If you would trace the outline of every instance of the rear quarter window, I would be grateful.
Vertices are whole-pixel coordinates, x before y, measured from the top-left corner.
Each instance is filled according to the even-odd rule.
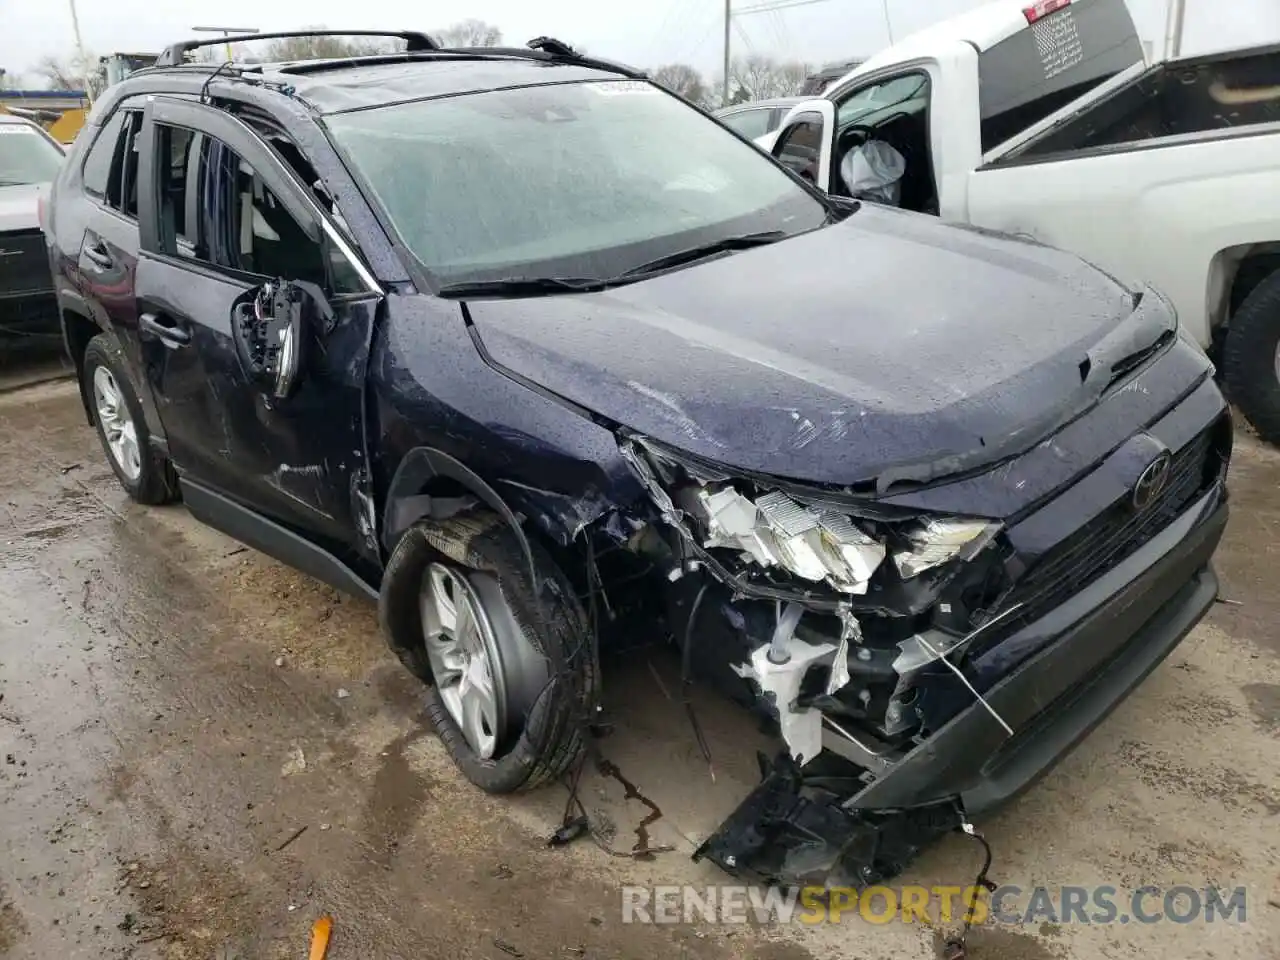
[[[1039,20],[980,54],[979,61],[982,148],[985,152],[1025,130],[1098,85],[1143,60],[1143,49],[1124,0],[1072,0],[1070,5]]]
[[[121,110],[115,113],[93,143],[84,163],[83,172],[83,183],[85,191],[93,196],[101,198],[106,194],[117,143],[125,117],[125,111]]]

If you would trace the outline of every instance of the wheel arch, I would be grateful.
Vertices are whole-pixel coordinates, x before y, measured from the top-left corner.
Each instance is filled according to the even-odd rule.
[[[453,456],[435,448],[422,446],[411,449],[400,462],[389,485],[383,513],[382,534],[383,548],[390,554],[404,534],[416,523],[425,518],[443,520],[457,512],[460,498],[473,497],[502,518],[518,541],[535,583],[536,574],[529,540],[517,514],[501,495],[476,472]]]
[[[1251,292],[1272,273],[1280,269],[1280,241],[1234,245],[1218,251],[1211,260],[1206,289],[1206,305],[1210,322],[1210,330],[1215,344],[1219,342],[1232,317]]]
[[[76,373],[82,405],[89,425],[94,425],[94,413],[83,374],[84,356],[91,339],[104,331],[88,314],[64,303],[60,310],[60,317],[65,350],[73,365]]]

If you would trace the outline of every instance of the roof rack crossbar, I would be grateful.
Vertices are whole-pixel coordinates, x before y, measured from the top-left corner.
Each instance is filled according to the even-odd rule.
[[[564,43],[546,38],[538,38],[525,47],[488,46],[484,47],[444,47],[418,54],[411,52],[293,63],[280,68],[281,72],[292,74],[319,73],[351,66],[398,63],[420,58],[433,59],[485,60],[514,59],[533,60],[546,63],[572,64],[617,74],[632,79],[648,79],[647,73],[632,67],[612,61],[583,56]]]
[[[166,48],[155,61],[155,66],[176,66],[184,63],[187,53],[202,47],[264,39],[283,39],[303,37],[344,36],[359,36],[393,38],[406,41],[406,50],[410,52],[430,51],[439,49],[439,45],[427,34],[414,31],[327,30],[326,30],[304,30],[235,35],[208,39],[195,39],[173,44]]]

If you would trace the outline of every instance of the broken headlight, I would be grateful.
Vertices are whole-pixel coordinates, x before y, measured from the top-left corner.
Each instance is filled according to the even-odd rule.
[[[777,490],[751,500],[728,484],[685,488],[680,498],[681,506],[700,524],[706,535],[704,546],[737,549],[765,568],[776,566],[808,581],[825,582],[841,592],[865,594],[871,577],[886,555],[886,549],[879,541],[855,527],[847,516],[803,506]]]
[[[900,575],[907,579],[954,559],[967,559],[975,555],[991,541],[999,530],[998,525],[979,520],[949,519],[930,519],[917,524],[907,531],[905,537],[910,546],[894,551],[892,559]]]
[[[993,540],[1000,527],[985,521],[957,518],[886,517],[875,521],[852,517],[831,506],[803,503],[779,490],[762,489],[758,480],[735,480],[707,465],[689,465],[668,453],[645,448],[650,456],[625,443],[621,452],[636,469],[663,516],[706,547],[733,550],[762,569],[775,568],[812,583],[824,583],[841,593],[866,595],[871,579],[889,555],[900,578],[908,579],[953,560],[969,560]]]

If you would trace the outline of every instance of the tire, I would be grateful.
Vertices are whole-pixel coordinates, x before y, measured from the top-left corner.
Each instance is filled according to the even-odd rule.
[[[503,794],[532,789],[561,777],[579,757],[584,747],[583,732],[594,715],[597,696],[597,666],[584,613],[566,576],[537,542],[530,544],[542,601],[541,606],[530,582],[529,565],[519,540],[501,517],[483,510],[442,521],[421,521],[408,530],[393,550],[385,573],[379,606],[382,632],[406,668],[426,684],[426,713],[456,765],[472,783],[489,793]],[[528,657],[505,656],[507,699],[513,707],[492,755],[485,759],[472,746],[447,705],[428,656],[420,599],[432,573],[443,565],[463,579],[479,600],[496,636],[527,643]]]
[[[1280,347],[1280,271],[1276,271],[1254,288],[1232,317],[1225,338],[1222,357],[1224,375],[1229,393],[1248,421],[1265,441],[1280,445],[1280,375],[1277,370],[1278,354]]]
[[[171,464],[165,456],[153,449],[146,419],[121,354],[107,335],[99,334],[91,339],[86,347],[81,374],[83,386],[104,453],[122,487],[133,500],[142,504],[161,505],[177,499],[178,491],[177,479]],[[135,472],[132,462],[122,463],[119,455],[113,450],[99,405],[95,384],[100,367],[109,377],[134,433],[137,455]]]

